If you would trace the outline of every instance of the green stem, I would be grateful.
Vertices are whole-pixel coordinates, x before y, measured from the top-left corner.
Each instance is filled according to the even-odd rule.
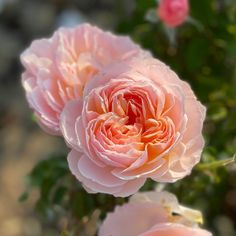
[[[225,166],[230,164],[235,163],[236,154],[232,157],[227,159],[215,161],[209,163],[205,163],[199,164],[196,168],[199,170],[214,169]]]

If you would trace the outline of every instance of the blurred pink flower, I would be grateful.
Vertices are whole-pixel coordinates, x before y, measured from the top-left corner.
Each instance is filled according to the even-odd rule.
[[[117,63],[91,79],[87,84],[84,91],[84,102],[80,99],[67,103],[61,118],[61,127],[65,139],[72,149],[68,157],[69,166],[73,174],[81,181],[88,192],[102,192],[124,197],[133,194],[144,184],[145,180],[149,177],[158,182],[173,182],[190,174],[193,166],[199,162],[204,143],[202,135],[202,128],[206,110],[196,98],[188,84],[180,80],[176,74],[160,61],[150,58],[138,58],[126,63]]]
[[[179,224],[173,223],[165,223],[163,224],[158,224],[153,227],[153,228],[142,234],[139,236],[192,236],[212,236],[212,234],[211,233],[201,229],[197,228],[193,228]],[[105,236],[107,234],[103,235]]]
[[[127,37],[120,36],[116,36],[108,32],[104,32],[99,29],[88,24],[83,24],[74,28],[60,28],[51,38],[47,39],[35,40],[28,49],[23,52],[21,56],[21,61],[25,68],[25,71],[22,76],[22,83],[25,90],[28,101],[32,109],[34,110],[40,124],[44,130],[52,134],[60,134],[59,123],[59,117],[64,107],[67,102],[83,96],[83,89],[89,79],[101,70],[104,66],[117,60],[125,60],[141,52],[140,48]]]
[[[196,236],[213,236],[210,232],[199,228],[198,225],[202,220],[201,212],[187,208],[180,205],[174,195],[166,192],[144,192],[142,193],[138,193],[131,198],[128,203],[116,207],[113,213],[109,213],[102,224],[99,231],[99,236],[171,236],[187,236],[191,235]]]
[[[160,2],[157,12],[160,18],[167,26],[171,27],[175,27],[181,25],[186,19],[189,13],[189,4],[188,0],[160,0]]]

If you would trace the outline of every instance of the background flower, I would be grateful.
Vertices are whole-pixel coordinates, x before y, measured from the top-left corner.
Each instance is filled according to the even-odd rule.
[[[193,235],[200,236],[211,236],[211,233],[198,228],[197,222],[201,217],[201,213],[198,211],[183,207],[179,203],[175,196],[167,192],[144,192],[142,193],[138,193],[131,198],[128,203],[116,207],[113,213],[109,213],[102,224],[99,231],[99,236],[139,236],[174,236],[172,235],[181,236]]]
[[[188,0],[160,0],[159,6],[157,10],[157,12],[160,18],[167,26],[172,27],[176,27],[182,24],[186,19],[189,13],[189,4]]]
[[[60,134],[59,123],[59,118],[66,102],[82,96],[84,87],[88,80],[106,65],[116,60],[125,60],[138,54],[141,52],[139,46],[135,45],[128,37],[116,36],[108,32],[104,32],[101,30],[88,24],[83,24],[74,28],[61,28],[49,39],[35,40],[27,50],[25,50],[21,56],[21,61],[26,69],[22,76],[22,83],[24,87],[29,104],[33,108],[38,119],[39,124],[48,132],[52,134]]]
[[[197,100],[188,84],[180,80],[176,74],[160,61],[149,58],[138,58],[127,64],[120,63],[109,67],[99,75],[89,81],[84,91],[84,101],[80,100],[74,101],[67,104],[61,118],[61,126],[64,137],[72,148],[71,152],[68,157],[69,165],[72,172],[83,184],[89,192],[100,192],[109,193],[115,196],[127,196],[136,192],[144,183],[147,177],[159,182],[173,182],[188,175],[195,164],[199,162],[204,142],[201,132],[205,115],[205,108]]]

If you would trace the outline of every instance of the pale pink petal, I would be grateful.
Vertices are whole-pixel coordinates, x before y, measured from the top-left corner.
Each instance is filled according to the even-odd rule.
[[[213,235],[209,232],[208,231],[197,228],[193,228],[185,226],[180,224],[172,223],[164,223],[160,224],[157,224],[150,230],[144,233],[139,235],[140,236],[191,236],[211,236]]]
[[[131,180],[127,181],[118,192],[113,194],[116,197],[127,197],[138,192],[139,190],[144,184],[146,180],[145,176],[144,178],[138,178]]]
[[[116,206],[114,213],[107,214],[107,217],[100,228],[98,236],[111,236],[109,235],[116,236],[137,236],[144,232],[148,230],[156,224],[156,222],[165,222],[168,220],[168,216],[163,208],[161,208],[159,204],[155,204],[148,202],[140,204],[141,203],[134,203],[126,204],[122,206]]]
[[[186,131],[183,138],[183,142],[187,142],[186,143],[190,140],[194,139],[197,136],[202,132],[203,124],[204,118],[205,120],[206,109],[194,98],[189,98],[186,100],[185,107],[186,113],[189,121],[187,124]]]
[[[69,153],[67,160],[68,158],[68,161],[69,167],[72,173],[83,185],[86,190],[90,193],[94,193],[101,192],[109,194],[113,194],[122,189],[122,186],[110,187],[104,186],[95,182],[90,179],[85,178],[80,172],[78,167],[78,163],[81,158],[81,157],[83,154],[73,150]]]
[[[108,187],[113,187],[122,185],[126,182],[120,179],[119,179],[111,174],[110,169],[107,167],[102,168],[94,164],[87,156],[83,155],[79,161],[78,162],[78,168],[80,173],[87,179],[89,179],[101,185]]]
[[[79,151],[81,150],[80,146],[81,146],[76,134],[76,130],[75,126],[77,118],[79,117],[82,111],[83,105],[83,101],[79,98],[76,100],[74,100],[67,103],[61,115],[60,123],[61,131],[67,143],[73,148],[74,148]]]

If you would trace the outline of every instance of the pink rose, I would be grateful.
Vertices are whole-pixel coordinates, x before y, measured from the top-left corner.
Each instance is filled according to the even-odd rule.
[[[128,203],[116,207],[113,213],[109,213],[102,224],[99,230],[99,236],[171,236],[187,236],[191,235],[198,236],[213,236],[210,232],[199,228],[198,225],[202,220],[201,212],[181,206],[174,195],[166,192],[144,192],[142,193],[138,193],[131,198]]]
[[[25,71],[22,76],[22,82],[29,104],[33,108],[38,119],[39,124],[48,132],[52,134],[60,134],[59,119],[61,113],[66,103],[71,100],[82,97],[84,87],[89,79],[103,68],[104,66],[117,60],[125,60],[134,56],[141,52],[140,47],[135,44],[128,37],[116,36],[108,32],[104,32],[99,29],[88,24],[83,24],[75,28],[62,28],[55,32],[51,38],[47,39],[35,40],[31,45],[21,56],[21,61],[25,68]]]
[[[118,63],[108,68],[90,80],[87,84],[84,91],[84,101],[80,99],[67,103],[61,118],[61,128],[65,139],[72,149],[68,157],[69,166],[71,171],[90,193],[100,192],[112,194],[116,196],[127,196],[136,192],[144,183],[147,177],[159,182],[173,182],[191,173],[191,169],[199,162],[204,143],[202,135],[202,128],[206,110],[196,98],[188,84],[180,80],[176,74],[160,61],[150,58],[138,58],[124,64]]]
[[[181,25],[186,19],[189,13],[189,5],[188,0],[160,0],[160,4],[157,10],[157,12],[160,18],[164,23],[170,27],[175,27]]]

